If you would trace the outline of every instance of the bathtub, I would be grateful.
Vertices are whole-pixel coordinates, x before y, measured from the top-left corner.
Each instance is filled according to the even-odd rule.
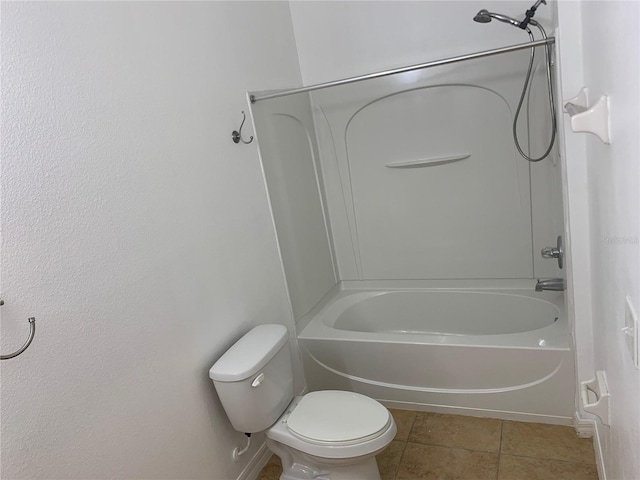
[[[303,327],[298,335],[309,390],[342,389],[355,391],[373,397],[392,407],[570,425],[574,409],[574,365],[562,292],[534,292],[533,283],[520,281],[519,288],[480,287],[450,288],[350,288],[347,282],[317,306],[301,323]]]

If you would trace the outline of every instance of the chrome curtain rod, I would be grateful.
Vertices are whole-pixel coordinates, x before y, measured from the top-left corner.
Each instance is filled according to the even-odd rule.
[[[322,89],[334,86],[343,85],[376,78],[438,66],[444,65],[485,57],[531,48],[544,45],[549,45],[555,42],[555,37],[550,37],[546,39],[489,50],[428,62],[359,76],[292,89],[270,94],[259,95],[251,94],[250,99],[251,103],[255,103],[259,101]]]

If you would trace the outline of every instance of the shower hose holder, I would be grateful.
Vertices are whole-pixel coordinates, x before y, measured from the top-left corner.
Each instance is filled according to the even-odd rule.
[[[610,425],[609,418],[609,391],[605,372],[599,370],[593,379],[581,382],[581,399],[584,410],[599,417],[604,425]]]
[[[569,114],[571,123],[571,127],[574,132],[584,132],[591,133],[599,137],[602,142],[606,144],[610,144],[609,126],[609,114],[608,97],[603,95],[589,107],[588,90],[585,86],[581,90],[576,97],[569,99],[564,105],[564,112]]]

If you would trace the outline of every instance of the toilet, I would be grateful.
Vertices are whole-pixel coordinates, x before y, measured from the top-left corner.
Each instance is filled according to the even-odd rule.
[[[252,329],[230,348],[211,368],[209,373],[229,420],[237,431],[248,434],[266,431],[267,446],[282,459],[283,471],[280,480],[381,480],[375,458],[393,439],[396,433],[396,425],[389,411],[379,402],[360,394],[343,391],[315,391],[302,396],[294,396],[292,364],[286,326],[278,325],[261,325]]]

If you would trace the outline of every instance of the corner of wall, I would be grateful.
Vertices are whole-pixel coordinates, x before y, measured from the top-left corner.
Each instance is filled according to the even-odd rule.
[[[254,455],[248,462],[246,466],[237,478],[236,480],[255,480],[258,476],[263,468],[268,462],[272,455],[272,452],[268,448],[264,441]]]
[[[292,9],[292,6],[295,2],[292,0],[288,0],[289,17],[291,22],[294,39],[297,55],[298,68],[303,85],[306,85],[306,80],[303,74],[300,49],[299,44],[299,35],[297,32],[296,23],[294,17],[295,16]]]

